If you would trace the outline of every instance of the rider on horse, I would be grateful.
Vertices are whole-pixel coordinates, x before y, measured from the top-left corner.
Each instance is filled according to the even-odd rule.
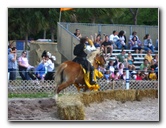
[[[96,84],[96,81],[94,81],[94,68],[91,64],[87,59],[86,56],[87,58],[87,53],[85,52],[87,43],[87,39],[88,38],[84,37],[80,39],[80,43],[75,46],[74,50],[74,54],[76,57],[73,61],[78,63],[82,65],[83,67],[87,72],[90,71],[90,83],[91,85]]]

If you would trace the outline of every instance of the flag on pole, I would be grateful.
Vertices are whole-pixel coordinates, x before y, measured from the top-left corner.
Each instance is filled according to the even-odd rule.
[[[60,8],[60,11],[65,11],[72,10],[74,8]]]

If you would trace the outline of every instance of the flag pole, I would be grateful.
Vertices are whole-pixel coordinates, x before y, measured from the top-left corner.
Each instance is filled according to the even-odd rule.
[[[59,21],[60,23],[61,19],[61,11],[60,9]]]

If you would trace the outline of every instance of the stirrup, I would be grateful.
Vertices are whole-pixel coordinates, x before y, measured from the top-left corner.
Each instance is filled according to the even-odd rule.
[[[96,81],[90,81],[91,86],[92,85],[96,84]]]

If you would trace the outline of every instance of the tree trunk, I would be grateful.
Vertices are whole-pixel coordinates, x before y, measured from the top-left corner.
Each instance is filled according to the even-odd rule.
[[[28,33],[26,33],[25,36],[25,50],[27,50],[28,46]]]
[[[137,25],[137,21],[138,11],[140,9],[137,8],[133,9],[131,8],[129,9],[131,13],[133,16],[133,21],[134,25]]]
[[[51,33],[51,39],[53,43],[54,41],[54,30],[52,28]]]
[[[46,29],[44,29],[43,38],[44,39],[46,39]]]

